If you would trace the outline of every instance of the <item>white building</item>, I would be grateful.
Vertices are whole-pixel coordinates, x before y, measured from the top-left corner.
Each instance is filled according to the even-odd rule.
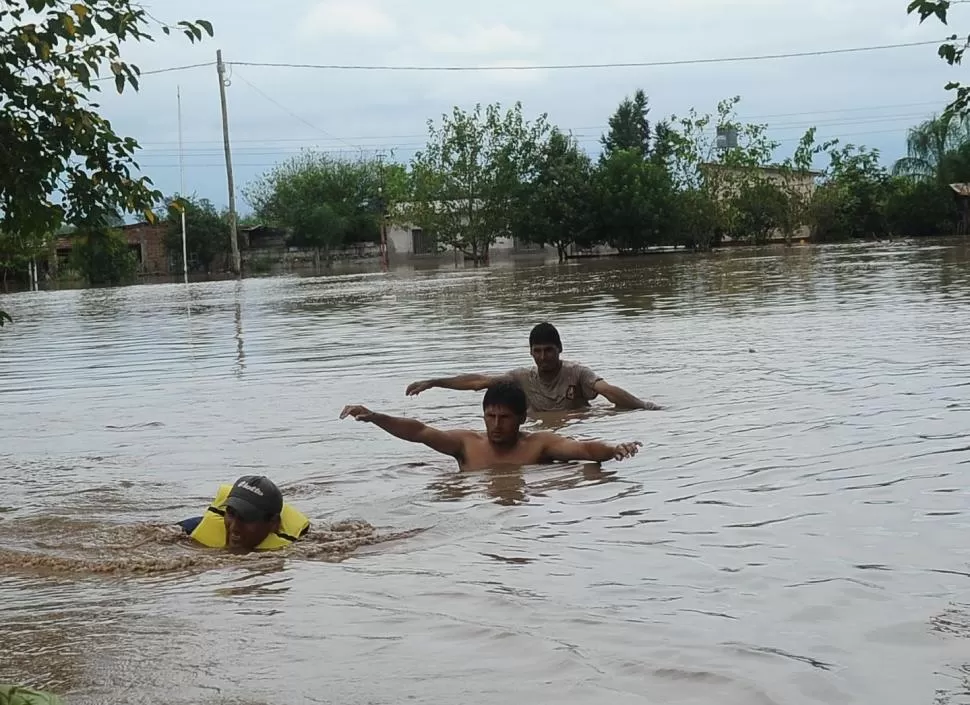
[[[420,228],[408,223],[395,223],[392,219],[387,228],[387,245],[389,258],[399,260],[417,258],[448,258],[456,256],[454,250],[450,248],[440,251],[436,248],[435,238],[429,236]],[[489,248],[489,259],[508,258],[519,255],[535,257],[548,255],[550,249],[527,242],[523,242],[511,237],[504,236],[498,238]]]

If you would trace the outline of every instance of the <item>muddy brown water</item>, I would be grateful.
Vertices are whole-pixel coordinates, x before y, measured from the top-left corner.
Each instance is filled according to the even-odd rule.
[[[16,294],[1,299],[17,323],[0,331],[0,681],[53,689],[77,704],[505,703],[962,703],[970,701],[970,531],[970,248],[954,242],[916,246],[906,243],[724,252],[712,255],[456,270],[449,266],[330,276]],[[667,407],[663,412],[612,413],[600,400],[590,414],[531,422],[575,435],[646,442],[632,461],[459,475],[448,460],[336,415],[351,401],[450,427],[480,424],[480,395],[434,390],[408,400],[404,386],[424,376],[527,365],[527,330],[545,318],[561,327],[568,358],[587,363],[608,379]],[[291,553],[233,559],[183,542],[170,524],[201,511],[218,486],[244,473],[268,473],[315,523],[315,535]]]

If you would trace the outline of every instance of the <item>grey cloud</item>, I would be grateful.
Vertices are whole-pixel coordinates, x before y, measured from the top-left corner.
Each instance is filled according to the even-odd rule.
[[[397,157],[407,159],[423,142],[427,121],[456,105],[521,100],[528,115],[547,111],[552,121],[575,132],[591,151],[617,101],[640,86],[650,94],[654,119],[695,106],[702,112],[712,112],[719,98],[741,94],[740,115],[771,123],[786,152],[806,127],[818,123],[821,136],[841,136],[882,149],[887,160],[901,155],[906,128],[945,104],[943,85],[957,74],[937,58],[934,45],[878,52],[756,62],[591,70],[465,73],[348,72],[236,66],[228,93],[237,183],[241,187],[278,160],[307,145],[350,153],[355,149],[396,148]],[[697,0],[657,3],[640,0],[569,0],[557,3],[502,0],[461,6],[436,0],[413,1],[291,0],[280,3],[173,0],[152,10],[166,19],[205,17],[213,22],[217,37],[195,47],[177,38],[126,48],[126,54],[146,70],[210,61],[221,47],[227,61],[352,64],[546,64],[667,60],[789,52],[937,39],[953,31],[928,21],[923,27],[905,13],[905,0],[808,0],[720,2]],[[146,172],[168,193],[179,187],[175,89],[182,87],[187,187],[223,205],[226,201],[218,94],[214,67],[144,77],[141,94],[116,97],[109,85],[101,102],[117,127],[145,144],[140,159]],[[847,109],[900,105],[874,111]],[[284,108],[266,99],[250,83]]]

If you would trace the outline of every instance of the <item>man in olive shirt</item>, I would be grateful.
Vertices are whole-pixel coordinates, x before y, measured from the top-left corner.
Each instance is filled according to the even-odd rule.
[[[406,395],[413,396],[434,387],[456,390],[481,390],[489,388],[501,381],[513,380],[526,392],[530,412],[570,411],[587,408],[590,402],[601,394],[618,408],[659,410],[659,405],[643,401],[624,390],[608,383],[588,367],[561,359],[562,345],[559,333],[550,323],[540,323],[533,328],[529,336],[530,352],[536,366],[518,368],[503,375],[469,374],[416,382],[408,386]]]

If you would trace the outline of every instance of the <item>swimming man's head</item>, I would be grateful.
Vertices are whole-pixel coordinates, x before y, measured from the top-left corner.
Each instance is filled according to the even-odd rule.
[[[487,434],[490,442],[497,445],[508,445],[513,444],[519,439],[519,428],[526,419],[528,406],[526,394],[519,385],[510,381],[503,381],[489,388],[486,392],[483,399],[483,410]]]
[[[253,550],[272,533],[279,530],[283,505],[282,494],[275,484],[264,476],[243,476],[235,482],[226,501],[225,520],[227,548],[234,553],[247,553]]]

